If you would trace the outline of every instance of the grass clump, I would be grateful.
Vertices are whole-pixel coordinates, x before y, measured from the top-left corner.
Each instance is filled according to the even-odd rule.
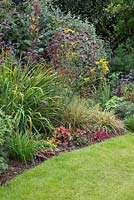
[[[124,123],[127,129],[130,131],[134,132],[134,116],[132,116],[130,117],[124,121]]]
[[[87,130],[90,134],[91,133],[98,130],[102,130],[110,134],[114,134],[121,133],[124,131],[124,127],[123,122],[120,121],[113,113],[105,111],[102,111],[99,106],[92,106],[89,102],[88,100],[76,96],[74,97],[73,97],[69,104],[66,107],[62,114],[62,121],[63,125],[67,127],[72,130],[76,128]]]
[[[27,131],[27,132],[23,133],[25,134],[20,133],[16,133],[11,135],[8,139],[8,147],[10,155],[13,158],[19,160],[22,162],[25,162],[32,158],[34,154],[36,151],[36,146],[34,142],[34,139],[32,133],[31,133]]]
[[[52,125],[54,121],[55,117],[55,112],[57,108],[57,104],[56,101],[58,98],[56,94],[55,88],[56,84],[56,75],[52,74],[50,69],[46,69],[45,66],[41,65],[31,66],[26,66],[24,70],[21,65],[14,65],[12,58],[8,58],[10,59],[0,67],[0,105],[5,113],[7,115],[11,115],[15,122],[16,130],[20,132],[29,129],[32,131],[40,132],[46,132],[52,129]]]

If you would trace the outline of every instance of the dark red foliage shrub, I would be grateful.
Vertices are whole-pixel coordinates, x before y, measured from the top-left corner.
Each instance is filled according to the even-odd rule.
[[[91,140],[94,141],[100,142],[106,139],[109,139],[110,138],[109,134],[104,131],[98,131],[94,132],[91,136]]]
[[[56,154],[53,150],[47,149],[42,150],[38,151],[35,155],[35,158],[38,160],[43,160],[50,157],[57,155]]]

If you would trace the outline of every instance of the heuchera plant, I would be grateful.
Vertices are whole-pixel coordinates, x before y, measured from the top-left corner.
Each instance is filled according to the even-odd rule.
[[[100,142],[106,139],[109,139],[110,138],[109,134],[104,131],[98,131],[94,132],[91,136],[91,140],[94,141]]]
[[[54,134],[55,140],[57,145],[62,146],[62,145],[65,146],[70,145],[70,144],[72,140],[72,134],[69,129],[66,128],[62,126],[58,127],[54,129]]]
[[[73,140],[74,144],[79,146],[82,145],[86,144],[88,142],[87,137],[87,131],[79,129],[77,129],[75,133],[73,135]]]

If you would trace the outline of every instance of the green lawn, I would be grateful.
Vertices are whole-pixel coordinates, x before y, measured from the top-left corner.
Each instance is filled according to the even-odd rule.
[[[0,200],[134,200],[134,135],[130,134],[109,140],[99,144],[86,148],[69,153],[65,153],[57,157],[51,159],[39,166],[35,168],[24,173],[12,181],[5,187],[0,187]]]

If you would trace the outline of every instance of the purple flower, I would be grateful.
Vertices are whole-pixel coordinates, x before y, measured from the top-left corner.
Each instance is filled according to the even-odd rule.
[[[0,33],[0,36],[1,38],[4,37],[4,33]]]
[[[33,54],[31,52],[27,52],[27,56],[31,56]]]
[[[22,53],[25,57],[27,54],[27,52],[26,51],[22,51]]]
[[[37,51],[32,49],[28,49],[28,51],[26,52],[33,54],[37,53]]]
[[[14,65],[17,65],[18,64],[16,60],[14,63]]]
[[[48,101],[42,100],[41,99],[40,104],[45,105],[49,102],[46,102]]]
[[[5,42],[3,40],[2,42],[1,40],[0,45],[5,46]]]
[[[1,58],[0,63],[5,63],[5,60],[2,60]]]

